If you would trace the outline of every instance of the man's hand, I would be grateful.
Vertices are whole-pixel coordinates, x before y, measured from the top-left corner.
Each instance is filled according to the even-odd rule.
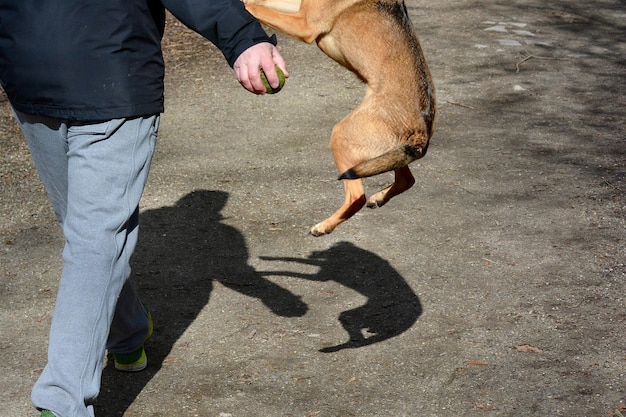
[[[273,88],[279,87],[279,79],[275,69],[275,64],[282,69],[286,79],[289,75],[286,69],[285,61],[275,46],[268,42],[264,42],[252,46],[246,50],[238,57],[233,66],[237,79],[243,87],[252,93],[262,95],[266,93],[266,90],[261,79],[260,72],[261,68],[265,72],[267,80]]]

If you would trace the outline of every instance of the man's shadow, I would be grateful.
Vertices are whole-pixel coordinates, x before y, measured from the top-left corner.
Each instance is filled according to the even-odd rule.
[[[340,242],[327,250],[315,252],[306,258],[261,257],[266,260],[290,262],[316,266],[320,268],[316,274],[303,274],[290,271],[267,271],[265,275],[297,277],[314,281],[334,281],[359,293],[367,298],[367,302],[357,308],[340,313],[339,321],[348,334],[349,341],[319,350],[328,353],[348,348],[357,348],[377,343],[402,334],[414,324],[423,311],[418,297],[404,279],[388,262],[374,254],[347,242]]]
[[[111,417],[122,416],[141,391],[159,370],[175,343],[191,324],[208,302],[215,280],[243,294],[260,299],[274,314],[286,317],[297,317],[306,314],[308,307],[299,297],[266,279],[248,264],[248,252],[245,240],[238,230],[222,222],[223,218],[220,213],[226,203],[228,196],[226,192],[199,190],[186,195],[173,206],[146,211],[140,215],[140,239],[133,260],[133,280],[143,301],[152,313],[155,326],[153,340],[146,343],[149,364],[146,370],[136,373],[123,373],[115,371],[110,360],[103,373],[101,392],[96,405],[96,415]]]

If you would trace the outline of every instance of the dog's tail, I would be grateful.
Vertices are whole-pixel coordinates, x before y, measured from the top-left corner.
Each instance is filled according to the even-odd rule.
[[[363,162],[347,170],[339,176],[338,180],[364,178],[376,175],[403,167],[420,158],[425,155],[428,147],[428,142],[422,146],[411,144],[404,144],[392,150],[372,159]]]

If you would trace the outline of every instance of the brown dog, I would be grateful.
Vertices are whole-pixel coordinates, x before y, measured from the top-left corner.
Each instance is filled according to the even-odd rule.
[[[324,53],[354,73],[367,84],[366,95],[361,105],[336,125],[332,132],[330,146],[346,190],[345,202],[333,215],[313,227],[309,233],[316,236],[330,233],[341,223],[359,211],[364,205],[373,208],[382,206],[395,196],[409,189],[416,182],[407,164],[425,155],[429,140],[435,128],[435,112],[436,108],[434,86],[417,37],[402,0],[301,0],[245,0],[247,9],[261,22],[287,35],[308,43],[315,41]],[[395,183],[366,199],[361,178],[395,170]]]

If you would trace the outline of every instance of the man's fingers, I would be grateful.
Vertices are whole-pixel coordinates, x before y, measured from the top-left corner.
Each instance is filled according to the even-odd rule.
[[[258,67],[250,67],[248,73],[249,78],[252,89],[251,91],[257,94],[265,94],[266,90],[264,85],[261,79],[261,70],[260,66]]]
[[[256,67],[250,67],[246,65],[242,65],[234,69],[238,80],[242,87],[251,92],[257,94],[263,94],[266,92],[262,82],[260,78],[260,68]]]

